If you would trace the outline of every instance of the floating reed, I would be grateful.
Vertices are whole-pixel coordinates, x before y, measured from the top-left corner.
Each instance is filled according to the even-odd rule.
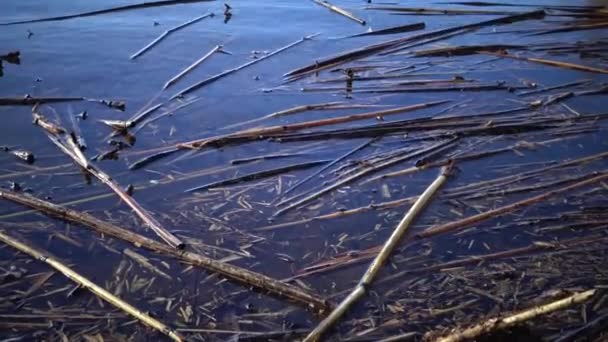
[[[360,280],[359,283],[351,293],[305,338],[305,342],[317,341],[321,339],[322,335],[338,321],[354,303],[364,295],[371,286],[377,275],[410,226],[430,201],[434,195],[442,186],[445,182],[452,169],[451,164],[443,169],[437,178],[417,199],[399,223],[385,243],[380,251]]]
[[[94,283],[59,261],[49,256],[47,252],[35,249],[24,242],[15,239],[8,235],[4,231],[0,231],[0,241],[40,261],[44,262],[71,280],[90,291],[97,296],[119,309],[127,313],[146,325],[163,333],[175,341],[186,341],[178,332],[133,306]]]
[[[95,218],[91,215],[48,202],[34,197],[7,191],[0,191],[0,197],[29,207],[66,221],[89,227],[97,232],[118,238],[161,254],[166,255],[203,268],[211,272],[219,274],[227,278],[268,293],[280,298],[287,298],[316,312],[323,312],[329,308],[329,304],[325,299],[294,286],[255,272],[217,260],[208,257],[185,249],[179,250],[153,240],[131,231]]]
[[[173,27],[165,31],[159,36],[147,45],[129,57],[133,60],[137,58],[142,55],[172,33],[182,29],[197,22],[209,17],[213,17],[215,15],[212,13],[208,13],[195,18],[181,24]]]
[[[447,336],[434,339],[435,342],[454,342],[467,341],[495,331],[508,328],[536,318],[540,316],[549,314],[559,310],[563,310],[572,306],[583,303],[595,295],[596,290],[587,290],[589,291],[580,292],[559,300],[547,304],[535,306],[529,309],[521,311],[517,313],[497,318],[492,318],[468,328],[464,329],[459,329]]]

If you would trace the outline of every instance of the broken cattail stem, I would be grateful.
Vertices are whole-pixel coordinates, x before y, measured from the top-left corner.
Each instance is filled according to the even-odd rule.
[[[130,55],[130,59],[135,59],[143,54],[160,42],[162,40],[172,33],[186,27],[199,21],[209,17],[213,17],[215,15],[212,13],[208,13],[190,20],[186,22],[171,28],[165,31],[154,40],[131,56]]]
[[[225,71],[205,79],[194,84],[182,90],[177,93],[171,98],[172,100],[183,96],[202,87],[220,79],[233,73],[255,64],[302,43],[315,37],[320,34],[319,33],[315,34],[309,35],[278,49],[273,51],[265,56],[258,58],[236,67]]]
[[[185,250],[179,250],[153,240],[144,236],[98,219],[86,213],[80,212],[30,196],[8,191],[0,191],[0,197],[29,207],[64,220],[89,227],[100,233],[115,237],[156,252],[170,256],[205,269],[211,272],[219,274],[227,278],[271,294],[280,298],[287,298],[317,312],[323,312],[329,308],[329,304],[323,298],[270,277],[193,252]]]
[[[188,73],[209,58],[216,52],[220,51],[222,47],[221,45],[217,45],[202,57],[193,63],[185,69],[165,83],[164,87],[163,85],[163,90],[167,89],[169,87],[178,81]]]
[[[332,4],[325,0],[313,0],[315,3],[329,9],[330,10],[341,15],[354,21],[362,25],[366,25],[366,21],[357,17],[353,14]]]
[[[70,135],[62,134],[54,134],[57,128],[48,130],[50,140],[62,150],[67,155],[73,159],[75,163],[106,185],[116,193],[136,214],[149,227],[162,239],[170,245],[179,249],[185,246],[183,242],[166,229],[155,219],[118,184],[108,175],[90,163],[88,161],[78,146]],[[35,122],[43,128],[49,127],[54,128],[41,115],[35,113]],[[58,132],[65,132],[65,129],[61,128]]]
[[[555,196],[559,194],[568,193],[578,188],[600,182],[608,179],[608,172],[600,172],[597,176],[554,190],[543,193],[539,195],[515,202],[511,204],[494,209],[456,221],[431,227],[417,234],[417,238],[427,238],[441,234],[461,230],[475,223],[506,214],[527,206],[537,203]]]
[[[6,244],[40,261],[44,262],[76,283],[92,292],[97,296],[121,310],[133,316],[143,323],[163,333],[175,341],[183,341],[185,340],[178,332],[133,306],[124,301],[91,281],[78,273],[61,262],[49,256],[46,252],[38,250],[21,241],[15,239],[8,235],[4,231],[0,231],[0,240]]]
[[[441,142],[414,152],[388,160],[372,167],[363,170],[341,180],[331,185],[316,192],[297,201],[276,212],[273,216],[278,216],[297,207],[307,203],[319,197],[324,194],[329,192],[346,184],[361,178],[370,173],[381,170],[398,163],[416,157],[443,147],[450,144],[454,144],[457,139],[452,139],[452,140]]]
[[[375,279],[377,274],[402,238],[413,221],[419,215],[429,202],[437,191],[442,187],[451,171],[453,167],[451,164],[442,169],[438,177],[418,198],[397,226],[378,254],[362,277],[359,283],[355,288],[332,312],[329,316],[325,319],[306,337],[305,342],[318,341],[327,330],[336,323],[357,300],[363,296],[372,284]]]
[[[565,298],[546,304],[536,306],[520,312],[502,317],[490,319],[468,328],[455,331],[447,336],[434,339],[435,342],[457,342],[471,340],[494,331],[505,329],[530,320],[540,316],[552,313],[556,311],[565,309],[578,304],[585,302],[595,295],[596,290],[587,290],[589,291],[580,292]]]

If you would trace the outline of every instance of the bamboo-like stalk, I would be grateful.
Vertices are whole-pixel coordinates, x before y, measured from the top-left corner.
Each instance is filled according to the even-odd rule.
[[[484,52],[480,51],[477,53],[481,54],[504,58],[508,58],[523,61],[542,64],[556,67],[560,68],[569,69],[580,71],[590,72],[597,73],[608,74],[608,69],[592,67],[574,63],[568,62],[564,62],[552,60],[530,57],[525,57],[517,56],[505,53],[498,53]]]
[[[178,332],[121,299],[89,280],[61,262],[49,256],[47,252],[36,249],[23,242],[16,239],[8,235],[4,231],[0,231],[0,241],[40,261],[44,262],[71,280],[90,291],[97,296],[119,309],[129,314],[148,326],[161,332],[175,341],[183,341],[185,340]]]
[[[279,298],[287,298],[316,312],[323,312],[329,308],[329,303],[319,296],[267,276],[227,263],[213,259],[198,253],[185,250],[179,250],[153,240],[144,236],[96,218],[89,214],[74,210],[39,199],[32,196],[28,196],[10,191],[0,191],[0,198],[15,202],[64,220],[88,227],[100,233],[126,241],[161,254],[181,260],[245,285],[250,286],[273,295]]]
[[[325,0],[313,0],[313,2],[326,8],[347,18],[352,20],[362,25],[366,25],[366,21],[357,17],[353,14],[332,4]]]
[[[137,58],[146,52],[172,33],[184,28],[206,18],[215,16],[213,13],[208,13],[203,15],[202,15],[181,24],[173,27],[165,31],[155,39],[147,45],[135,53],[129,58],[133,60]]]
[[[436,192],[440,189],[453,169],[451,164],[442,169],[440,174],[418,198],[408,211],[394,230],[366,271],[355,288],[331,313],[328,317],[321,322],[305,339],[304,342],[318,341],[326,331],[334,325],[347,311],[356,301],[364,295],[372,284],[381,268],[407,231],[409,227],[430,201]]]
[[[149,227],[162,239],[170,245],[179,249],[183,248],[185,245],[182,241],[166,229],[154,218],[136,201],[128,194],[124,191],[122,187],[107,174],[89,162],[83,154],[77,144],[73,141],[71,136],[66,136],[60,133],[59,134],[56,128],[47,131],[49,139],[63,151],[67,155],[73,159],[76,164],[98,179],[116,193],[136,214]],[[40,114],[34,113],[35,122],[42,127],[52,127],[53,125],[47,122]],[[63,137],[67,144],[60,139]],[[61,130],[65,133],[65,128]]]
[[[315,34],[309,35],[302,38],[278,49],[273,51],[266,55],[262,57],[255,59],[236,67],[222,72],[213,76],[209,77],[194,84],[178,92],[173,96],[171,98],[172,100],[183,96],[202,87],[218,80],[233,73],[255,64],[258,63],[275,55],[289,49],[315,37],[321,33],[317,33]]]
[[[427,238],[441,234],[461,230],[475,223],[506,214],[527,206],[537,203],[563,193],[568,193],[578,188],[600,182],[608,179],[608,172],[604,171],[595,176],[558,189],[550,191],[497,208],[475,215],[455,221],[449,223],[437,225],[429,228],[417,234],[417,238]]]
[[[499,330],[508,328],[521,323],[531,320],[540,316],[549,314],[585,302],[595,295],[596,290],[587,290],[547,304],[535,306],[529,309],[521,311],[517,313],[497,318],[492,318],[465,329],[455,331],[447,336],[434,339],[435,342],[457,342],[471,340],[488,333]]]
[[[216,52],[220,51],[223,47],[221,45],[217,45],[213,48],[207,53],[202,57],[193,63],[185,69],[165,83],[164,87],[163,85],[163,90],[165,90],[178,81],[188,73],[209,58]]]

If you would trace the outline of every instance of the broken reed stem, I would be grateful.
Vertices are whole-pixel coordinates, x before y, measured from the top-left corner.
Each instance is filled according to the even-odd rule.
[[[332,4],[325,0],[313,0],[315,3],[329,9],[330,10],[341,15],[358,23],[362,25],[366,25],[366,22],[364,20],[357,17],[353,14]]]
[[[200,148],[206,145],[220,142],[224,140],[249,138],[264,137],[311,128],[319,127],[369,119],[408,112],[431,107],[443,104],[449,101],[436,101],[434,102],[423,103],[383,110],[343,116],[333,118],[307,121],[299,123],[287,125],[280,125],[242,130],[237,132],[200,139],[177,144],[176,148],[188,148],[193,149]]]
[[[247,139],[266,139],[275,135],[305,129],[338,124],[360,120],[364,120],[412,111],[440,105],[449,101],[436,101],[395,108],[391,109],[364,113],[344,116],[333,118],[308,121],[289,125],[278,125],[266,127],[248,129],[226,134],[209,137],[180,143],[170,146],[162,148],[160,151],[136,161],[128,167],[132,170],[143,167],[149,163],[165,157],[183,149],[199,149],[207,145],[217,145],[226,144],[233,141],[241,141]]]
[[[479,51],[478,54],[482,54],[487,55],[504,58],[509,58],[524,61],[552,66],[562,68],[588,72],[608,74],[608,69],[598,68],[572,63],[538,58],[528,57],[523,57],[512,55],[505,53],[497,53],[485,52]]]
[[[175,341],[183,341],[185,340],[178,332],[126,302],[99,286],[62,263],[47,255],[48,253],[36,249],[21,241],[16,240],[8,235],[3,231],[0,231],[0,241],[40,261],[44,262],[71,280],[90,291],[97,296],[119,309],[131,315],[143,323],[163,333]]]
[[[338,321],[355,302],[365,294],[375,280],[376,276],[400,241],[414,220],[422,211],[430,201],[436,192],[442,187],[453,168],[452,163],[442,169],[441,173],[436,179],[417,199],[397,226],[367,270],[362,277],[355,289],[336,307],[333,312],[316,327],[306,338],[304,342],[318,341],[326,331]]]
[[[427,238],[441,234],[460,230],[473,224],[479,222],[506,214],[527,206],[537,203],[555,196],[559,194],[567,193],[578,188],[599,182],[608,179],[608,172],[605,171],[596,176],[555,190],[550,191],[507,205],[459,220],[444,224],[433,226],[417,234],[416,238]],[[598,173],[593,172],[591,175]]]
[[[217,45],[213,48],[207,53],[202,57],[193,63],[181,72],[172,78],[168,81],[167,81],[163,87],[163,90],[165,90],[169,87],[174,84],[191,71],[203,62],[209,58],[216,52],[220,51],[222,47],[221,45]]]
[[[165,31],[155,39],[147,45],[138,51],[130,57],[131,60],[135,59],[143,54],[160,42],[162,40],[172,33],[177,31],[190,25],[195,23],[208,17],[212,17],[215,15],[212,13],[208,13],[197,17],[179,25],[173,27]]]
[[[377,140],[377,138],[373,138],[369,140],[351,150],[335,159],[329,163],[312,174],[301,180],[296,183],[284,191],[277,199],[277,200],[284,197],[291,192],[296,189],[300,186],[323,172],[351,155],[363,149],[369,145],[373,142]],[[276,205],[280,205],[280,203]]]
[[[174,258],[199,267],[245,285],[250,286],[279,298],[287,298],[316,312],[323,312],[329,308],[327,301],[321,297],[275,279],[246,269],[213,259],[203,255],[185,250],[179,250],[153,240],[142,235],[138,234],[96,218],[86,213],[80,212],[33,197],[9,191],[0,191],[0,197],[45,213],[51,216],[91,228],[97,232],[111,236],[164,255],[170,256]]]
[[[401,162],[435,150],[455,143],[458,138],[438,143],[431,146],[396,158],[390,159],[372,167],[363,170],[341,180],[308,196],[305,197],[277,211],[273,216],[278,216],[283,214],[286,212],[311,201],[333,190],[358,179],[372,172],[381,170]]]
[[[179,4],[183,4],[203,2],[214,1],[212,0],[164,0],[160,1],[146,2],[122,6],[93,11],[61,16],[24,20],[4,23],[0,23],[0,26],[4,26],[28,23],[44,22],[49,21],[58,21],[71,19],[73,18],[86,17],[110,13],[155,7],[170,6]]]
[[[182,241],[166,229],[154,218],[136,201],[122,189],[123,188],[107,174],[90,163],[86,158],[71,136],[64,134],[65,130],[59,126],[52,124],[47,121],[39,113],[34,113],[35,123],[43,128],[49,127],[48,134],[49,139],[56,145],[78,165],[84,170],[92,175],[116,193],[136,214],[141,220],[157,234],[160,238],[173,247],[180,249],[186,246]]]
[[[589,291],[580,292],[560,300],[555,301],[544,305],[539,305],[517,313],[500,318],[493,318],[463,330],[457,330],[449,335],[441,338],[434,339],[435,342],[457,342],[471,340],[494,331],[505,329],[541,316],[549,314],[559,310],[562,310],[584,302],[588,300],[595,295],[596,290],[587,290]]]
[[[277,54],[300,44],[315,37],[321,33],[317,33],[315,34],[309,35],[276,50],[275,50],[264,56],[250,61],[234,68],[227,70],[198,82],[180,91],[171,97],[172,100],[183,96],[202,87],[240,70],[255,64],[271,57]]]

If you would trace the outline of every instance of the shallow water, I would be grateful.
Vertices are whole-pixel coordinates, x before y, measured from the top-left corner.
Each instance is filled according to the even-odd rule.
[[[97,164],[121,184],[140,187],[133,197],[175,232],[227,250],[200,247],[207,255],[220,258],[242,254],[234,263],[279,279],[289,278],[304,267],[346,252],[354,253],[383,243],[403,214],[404,208],[359,214],[331,220],[318,220],[274,231],[258,231],[260,227],[419,194],[436,176],[435,170],[369,183],[358,181],[286,215],[273,219],[275,197],[287,186],[315,171],[299,171],[250,183],[195,194],[183,193],[188,188],[239,175],[298,162],[336,158],[364,142],[367,138],[285,142],[263,141],[175,155],[131,172],[127,166],[156,148],[228,132],[224,127],[298,105],[338,101],[399,106],[448,99],[452,103],[468,102],[450,114],[472,114],[519,107],[523,99],[508,91],[382,94],[354,93],[347,99],[344,92],[300,92],[301,87],[328,85],[311,83],[315,77],[282,86],[284,73],[336,53],[419,32],[350,39],[337,38],[364,32],[368,29],[310,2],[266,0],[257,2],[231,1],[233,16],[226,24],[222,19],[223,3],[213,2],[152,8],[67,20],[0,27],[0,54],[16,50],[22,52],[20,65],[4,64],[4,74],[0,79],[0,97],[84,96],[88,98],[125,100],[128,109],[123,113],[92,102],[60,103],[42,107],[49,118],[71,128],[69,116],[87,110],[89,118],[79,124],[88,144],[87,157],[108,150],[109,129],[99,119],[126,119],[140,110],[158,103],[176,104],[168,100],[178,91],[199,80],[250,61],[255,50],[264,54],[311,34],[321,33],[315,38],[193,92],[183,100],[197,100],[172,115],[146,125],[136,134],[136,145],[121,152],[117,161],[103,161]],[[318,319],[305,311],[259,293],[243,292],[241,286],[209,277],[203,270],[191,269],[169,259],[171,280],[159,278],[144,293],[135,292],[127,297],[133,304],[180,328],[267,331],[314,327]],[[87,184],[78,168],[47,139],[40,128],[32,124],[30,106],[4,106],[0,108],[0,145],[28,149],[36,154],[35,168],[65,165],[57,170],[18,175],[30,168],[7,154],[0,154],[0,183],[6,187],[14,180],[35,195],[59,203],[80,202],[71,206],[153,237],[102,183]],[[115,271],[128,244],[113,240],[101,241],[91,233],[28,211],[4,200],[0,204],[0,225],[12,230],[59,257],[70,261],[77,270],[104,285],[122,281]],[[482,83],[504,82],[518,86],[529,80],[545,87],[587,78],[596,86],[608,81],[608,76],[479,55],[437,59],[415,79],[442,79],[462,75]],[[507,167],[577,158],[606,151],[608,143],[604,121],[599,121],[595,131],[517,155],[506,154],[461,164],[457,176],[450,180],[446,189],[527,170]],[[525,246],[538,238],[531,233],[514,234],[505,229],[481,237],[485,244],[453,236],[439,237],[429,242],[434,252],[425,263],[450,261],[458,257]],[[542,21],[526,21],[510,25],[491,27],[413,49],[472,44],[518,44],[535,46],[556,40],[556,35],[486,34],[498,30],[550,28],[568,18],[550,17]],[[401,16],[366,9],[361,1],[345,0],[338,3],[359,15],[374,29],[424,21],[427,31],[495,18],[487,15]],[[49,2],[12,0],[0,2],[0,22],[79,12],[132,3],[128,1]],[[380,285],[371,297],[358,305],[335,336],[357,338],[356,320],[374,319],[370,326],[389,320],[393,313],[385,305],[424,293],[412,291],[384,296],[385,285]],[[413,229],[415,233],[430,225],[446,222],[531,196],[527,193],[481,200],[478,206],[455,207],[440,199],[432,203]],[[317,293],[329,297],[356,284],[368,262],[302,279]],[[286,124],[369,111],[368,109],[309,112],[245,126]],[[525,134],[463,140],[462,148],[483,142],[483,149],[503,147],[528,138],[538,141],[552,138],[541,133],[532,137]],[[128,58],[165,30],[209,11],[217,14],[174,33],[136,60]],[[430,246],[417,242],[398,252],[380,278],[409,268],[408,258],[422,255]],[[606,96],[595,95],[568,99],[566,104],[583,114],[605,114]],[[216,54],[169,89],[161,92],[163,83],[218,44],[231,54]],[[62,293],[51,298],[54,306],[106,310],[89,293],[67,298]],[[349,158],[354,160],[412,143],[402,136],[388,136]],[[371,338],[389,335],[418,326],[425,332],[437,323],[451,325],[463,317],[390,326]],[[520,214],[529,217],[553,215],[578,207],[564,199],[545,207],[533,207]],[[123,317],[97,330],[153,337]],[[304,152],[302,156],[232,166],[230,160],[272,153]],[[560,34],[558,42],[606,40],[606,29]],[[431,61],[403,56],[403,60],[372,56],[362,62],[395,66]],[[588,59],[570,55],[549,57],[606,69],[606,55]],[[384,117],[386,122],[431,116],[444,106]],[[173,297],[180,307],[193,306],[195,320],[186,322],[173,306],[153,298]],[[45,298],[31,301],[21,309],[23,313],[49,309]],[[576,174],[606,169],[608,161],[604,160],[572,170]],[[49,270],[43,265],[28,263],[22,254],[13,263],[28,265],[30,274]],[[479,229],[505,225],[520,217],[507,216],[484,223]],[[2,337],[23,336],[33,339],[46,335],[7,329]],[[328,174],[303,186],[297,192],[321,187]],[[266,320],[254,315],[287,309],[294,310]],[[5,247],[0,253],[7,265],[12,264],[13,251]],[[375,119],[353,122],[338,127],[364,126],[379,122]],[[60,231],[81,243],[73,245],[52,234]],[[471,310],[479,316],[493,307],[484,300],[480,307]],[[563,107],[546,108],[543,114],[566,115]],[[54,275],[50,290],[70,283]],[[402,6],[431,6],[422,1],[401,1]],[[69,335],[83,328],[67,324],[62,330]],[[202,334],[208,338],[222,340],[232,334]],[[392,172],[413,165],[411,161],[386,169]],[[571,1],[538,1],[534,3],[571,5]],[[137,272],[150,279],[154,275],[134,264]],[[579,236],[568,231],[550,238],[565,238]],[[163,258],[138,250],[158,264]],[[1,314],[13,313],[13,306],[0,306]],[[323,72],[318,79],[335,77],[343,74]],[[584,1],[580,5],[604,5],[605,1]],[[452,304],[442,298],[438,303],[428,302],[446,307]],[[523,11],[531,8],[507,7],[505,11]],[[282,261],[280,254],[288,254],[293,261]],[[548,181],[556,175],[548,174],[541,178]],[[596,205],[606,205],[599,195]],[[551,286],[538,287],[539,294]],[[584,286],[586,279],[571,286]],[[435,296],[430,289],[424,295]]]

